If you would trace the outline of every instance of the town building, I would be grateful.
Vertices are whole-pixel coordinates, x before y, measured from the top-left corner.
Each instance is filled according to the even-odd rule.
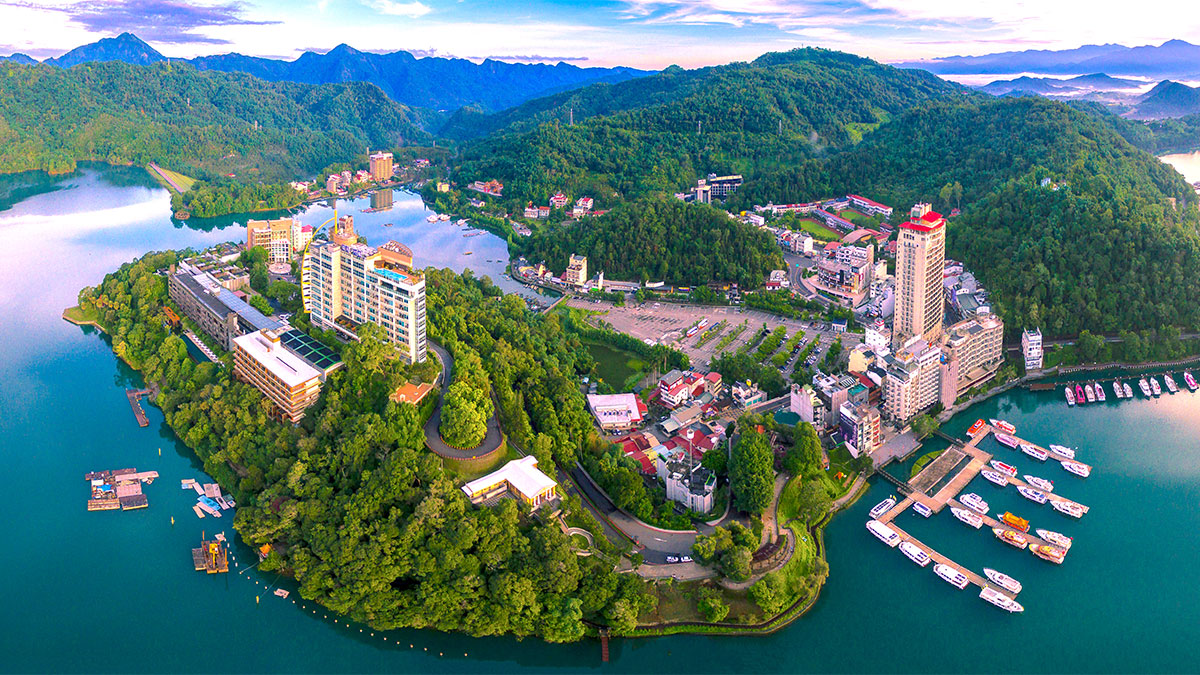
[[[773,289],[786,288],[790,287],[790,282],[787,269],[775,270],[770,271],[764,286],[769,289]]]
[[[658,476],[664,481],[667,499],[675,502],[696,513],[707,513],[713,509],[713,503],[717,480],[716,474],[701,465],[690,452],[675,452],[667,459],[661,461],[662,468]]]
[[[883,412],[890,419],[904,423],[937,403],[940,397],[941,369],[941,349],[918,337],[911,340],[883,359],[886,375],[883,394],[884,406]]]
[[[734,193],[742,185],[743,179],[741,175],[735,175],[719,176],[710,173],[707,177],[706,182],[711,198],[723,200]]]
[[[336,174],[330,174],[327,179],[325,185],[327,192],[334,193],[338,192],[341,182],[340,176]]]
[[[1043,369],[1044,358],[1042,334],[1039,327],[1032,330],[1025,329],[1022,333],[1022,351],[1025,362],[1025,368],[1026,372]]]
[[[302,252],[313,236],[313,228],[293,218],[283,218],[272,220],[251,220],[247,221],[246,248],[261,247],[267,250],[269,262],[280,262],[287,263]]]
[[[584,286],[588,279],[587,261],[587,257],[580,255],[574,254],[570,256],[568,267],[563,275],[563,282],[569,285],[579,287]]]
[[[802,421],[812,424],[818,429],[824,429],[824,422],[821,402],[812,386],[807,384],[803,385],[793,384],[790,389],[789,402],[789,410],[799,416]]]
[[[850,265],[834,260],[824,260],[818,261],[815,285],[817,290],[844,300],[850,307],[856,307],[862,303],[869,291],[871,267],[863,265]]]
[[[389,399],[397,403],[410,403],[417,406],[435,389],[432,383],[425,383],[415,384],[408,381],[401,385],[389,395]]]
[[[766,400],[766,393],[750,382],[735,382],[731,388],[731,395],[735,404],[744,409],[758,404]]]
[[[468,185],[468,189],[495,197],[501,197],[504,186],[501,182],[493,179],[488,181],[474,181]]]
[[[580,197],[575,203],[572,210],[572,214],[574,217],[578,217],[589,214],[593,208],[594,202],[591,197]]]
[[[294,423],[303,418],[305,410],[318,400],[321,384],[321,374],[285,347],[282,343],[278,331],[260,330],[233,338],[234,374],[236,378],[255,387],[274,404],[273,413],[282,419]]]
[[[227,262],[208,253],[205,253],[184,259],[178,266],[195,274],[204,273],[219,285],[227,290],[235,292],[249,287],[249,272],[241,266]]]
[[[852,194],[846,197],[851,206],[869,216],[880,215],[886,219],[890,218],[893,212],[893,208],[858,195]]]
[[[426,356],[426,312],[424,275],[414,268],[412,251],[400,242],[389,241],[377,248],[355,242],[352,221],[342,221],[331,235],[331,240],[314,243],[305,262],[305,299],[315,325],[335,331],[349,339],[357,339],[354,329],[361,323],[370,322],[381,326],[403,357],[410,362],[423,361]]]
[[[232,350],[233,339],[250,332],[261,330],[279,330],[285,325],[261,313],[220,283],[211,273],[199,270],[184,260],[168,269],[168,295],[186,316],[193,320],[201,330],[227,350]]]
[[[369,176],[371,180],[379,182],[391,180],[394,172],[393,157],[391,152],[380,152],[372,153],[369,157]]]
[[[539,217],[539,208],[531,203],[525,207],[523,211],[523,215],[525,218],[536,219]]]
[[[558,500],[557,483],[537,468],[537,459],[532,456],[526,456],[519,459],[511,460],[500,469],[463,485],[462,490],[473,504],[492,504],[507,494],[518,499],[535,511],[542,508],[556,504]]]
[[[590,394],[587,398],[589,407],[599,426],[605,432],[627,431],[636,428],[641,425],[648,410],[646,405],[637,395],[630,393],[608,395]]]
[[[848,402],[839,407],[839,428],[842,439],[851,455],[856,458],[864,454],[871,454],[882,445],[881,416],[877,409],[864,404],[855,404]]]
[[[1002,344],[1003,334],[1003,321],[993,313],[973,317],[948,327],[942,346],[943,358],[942,370],[941,401],[946,408],[952,407],[957,399],[976,387],[994,377],[1004,360]]]
[[[569,203],[569,199],[564,193],[558,192],[551,196],[549,203],[552,208],[563,208]]]
[[[942,335],[945,312],[943,277],[945,255],[945,221],[940,214],[931,211],[929,204],[918,204],[912,208],[910,220],[900,226],[897,253],[896,277],[897,281],[897,295],[894,313],[892,344],[895,349],[914,338],[921,338],[928,344],[936,344]]]

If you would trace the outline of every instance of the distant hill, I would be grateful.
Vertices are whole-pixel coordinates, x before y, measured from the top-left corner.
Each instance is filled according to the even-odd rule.
[[[15,53],[8,56],[0,56],[0,61],[5,61],[23,64],[24,65],[30,65],[35,64],[38,62],[28,55],[21,53]]]
[[[645,75],[651,72],[628,68],[583,68],[562,62],[554,65],[511,63],[489,59],[477,64],[465,59],[434,57],[418,58],[404,51],[381,54],[358,51],[344,44],[326,53],[306,52],[294,61],[287,61],[247,56],[235,53],[201,57],[189,60],[197,69],[246,73],[265,80],[321,84],[357,81],[373,83],[396,102],[439,110],[454,110],[471,104],[488,111],[500,110],[537,97],[598,82],[619,82]],[[169,60],[134,34],[124,33],[76,48],[57,58],[47,59],[45,63],[67,68],[81,63],[115,61],[143,65]],[[173,62],[188,61],[183,59],[169,59]]]
[[[1200,90],[1177,82],[1167,80],[1159,83],[1142,97],[1127,116],[1136,119],[1154,119],[1182,117],[1200,112]]]
[[[1066,84],[1079,88],[1104,91],[1110,91],[1136,89],[1144,85],[1142,81],[1123,78],[1118,78],[1102,73],[1093,73],[1086,75],[1082,75],[1064,80]]]
[[[919,68],[940,74],[995,74],[1029,72],[1051,74],[1104,73],[1112,75],[1131,75],[1158,78],[1192,79],[1200,73],[1200,47],[1182,40],[1170,40],[1158,46],[1151,45],[1132,47],[1114,44],[1090,45],[1068,50],[1030,50],[998,53],[978,56],[956,56],[894,64],[900,67]]]
[[[1046,95],[1071,93],[1078,90],[1063,84],[1064,80],[1049,78],[1039,78],[1023,76],[1009,80],[997,80],[978,88],[982,91],[998,96],[1016,93]]]

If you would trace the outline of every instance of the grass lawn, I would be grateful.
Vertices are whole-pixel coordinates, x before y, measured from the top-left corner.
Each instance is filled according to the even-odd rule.
[[[805,218],[799,220],[802,231],[809,233],[814,239],[825,242],[836,241],[840,241],[841,235],[825,226],[825,225],[813,219]]]
[[[642,614],[639,618],[641,624],[686,621],[706,621],[696,606],[696,592],[705,587],[716,588],[721,592],[722,599],[730,608],[729,614],[722,622],[736,623],[750,617],[759,617],[761,612],[757,606],[744,591],[730,591],[710,581],[681,582],[661,580],[652,584],[651,591],[659,598],[656,610]]]
[[[645,364],[636,354],[618,349],[608,345],[590,342],[585,344],[596,363],[596,375],[615,390],[622,391],[627,391],[645,371]]]
[[[196,179],[187,176],[164,168],[160,166],[159,170],[182,188],[185,192],[191,189]],[[151,170],[148,172],[157,179],[169,190],[174,191],[170,184],[162,180],[155,171]]]
[[[910,474],[910,478],[914,477],[945,450],[936,450],[928,453],[922,456],[915,462]]]
[[[98,310],[94,307],[88,310],[85,310],[79,306],[75,306],[64,310],[63,317],[72,323],[81,324],[90,324],[98,321]]]
[[[879,221],[856,210],[852,209],[846,209],[837,215],[848,220],[861,228],[868,229],[878,229],[879,225]]]

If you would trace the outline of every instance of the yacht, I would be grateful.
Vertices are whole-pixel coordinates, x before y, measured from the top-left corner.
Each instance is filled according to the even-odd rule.
[[[990,465],[997,471],[1014,478],[1017,474],[1017,470],[1016,467],[998,460],[991,460]]]
[[[1043,529],[1037,529],[1036,533],[1040,538],[1065,550],[1070,549],[1073,542],[1071,538],[1057,532]]]
[[[977,529],[981,528],[983,522],[980,515],[968,510],[955,507],[951,507],[952,514],[961,521]]]
[[[1025,454],[1039,461],[1045,461],[1049,456],[1047,452],[1030,444],[1022,443],[1020,446],[1021,451]]]
[[[1132,399],[1133,397],[1132,389],[1130,384],[1126,382],[1122,385],[1124,393],[1124,398],[1128,399]]]
[[[1113,384],[1113,389],[1114,393],[1118,400],[1124,398],[1124,394],[1120,380],[1115,380]]]
[[[969,583],[967,576],[960,571],[949,565],[939,563],[934,566],[935,573],[941,578],[952,585],[961,590]]]
[[[1016,448],[1018,445],[1018,441],[1012,436],[1000,433],[995,435],[997,441],[1009,448]]]
[[[967,430],[967,434],[969,437],[973,437],[979,433],[986,425],[985,421],[983,419],[979,419]]]
[[[1076,455],[1075,450],[1065,446],[1052,444],[1048,446],[1051,451],[1059,455],[1070,459],[1074,459]]]
[[[1089,476],[1091,469],[1086,465],[1076,462],[1067,460],[1063,460],[1060,462],[1064,469],[1071,473],[1080,477],[1085,478]]]
[[[443,222],[451,220],[450,219],[450,215],[446,214],[442,214],[438,216],[438,220]]]
[[[1072,388],[1068,386],[1065,389],[1065,394],[1067,402],[1069,407],[1073,407],[1076,403],[1074,393]]]
[[[1020,593],[1023,587],[1021,583],[1009,576],[996,570],[985,567],[983,571],[985,575],[991,582],[1012,593],[1016,594]]]
[[[1024,534],[1007,528],[993,527],[993,532],[996,537],[1002,541],[1011,545],[1019,549],[1024,549],[1028,544],[1028,537]]]
[[[437,222],[438,220],[438,215],[436,214],[432,214],[426,217],[427,222],[432,223]]]
[[[1010,613],[1020,613],[1024,611],[1023,606],[1015,600],[1001,592],[989,587],[985,587],[981,592],[979,597],[991,604]]]
[[[1036,489],[1025,486],[1018,486],[1017,489],[1020,494],[1024,497],[1039,504],[1044,504],[1048,498],[1046,494]]]
[[[1027,533],[1029,529],[1029,521],[1009,512],[1005,512],[1000,519],[1003,524],[1018,530],[1024,533]]]
[[[959,501],[972,510],[986,515],[988,511],[988,503],[975,493],[968,493],[960,496]]]
[[[900,542],[900,537],[896,532],[886,525],[876,520],[869,520],[866,524],[867,529],[874,535],[890,547],[895,548]]]
[[[1086,397],[1088,403],[1093,403],[1096,399],[1091,383],[1084,385],[1084,389]]]
[[[870,510],[869,514],[872,519],[876,519],[893,508],[896,504],[896,500],[894,497],[890,497],[879,503]]]
[[[1164,374],[1163,378],[1167,389],[1171,394],[1177,393],[1179,389],[1173,377],[1169,374]]]
[[[1094,384],[1094,390],[1096,397],[1097,401],[1102,403],[1106,402],[1106,395],[1104,391],[1103,386],[1098,382]]]
[[[1061,513],[1077,519],[1082,517],[1083,513],[1082,505],[1069,501],[1061,500],[1052,502],[1053,508]]]
[[[1086,398],[1084,394],[1084,390],[1082,386],[1077,384],[1075,387],[1075,396],[1077,403],[1082,404],[1086,402]]]
[[[914,500],[912,510],[926,518],[931,517],[933,513],[931,509],[922,502],[915,501]]]
[[[1015,434],[1016,430],[1015,426],[1005,420],[995,419],[989,419],[991,426],[1004,433],[1009,434]]]
[[[906,541],[899,544],[900,551],[907,557],[915,563],[922,567],[927,566],[931,560],[930,556],[924,551],[910,541]]]
[[[1189,390],[1196,391],[1199,385],[1195,379],[1189,371],[1183,371],[1183,377],[1184,381]]]
[[[1028,475],[1024,475],[1023,477],[1026,483],[1039,490],[1048,493],[1053,491],[1053,482],[1036,476]]]
[[[1030,546],[1030,551],[1036,556],[1044,560],[1057,564],[1062,564],[1064,558],[1066,553],[1064,550],[1054,546],[1045,545]]]
[[[1159,384],[1157,379],[1153,377],[1150,377],[1149,380],[1152,393],[1154,397],[1160,396],[1162,392],[1162,388]]]
[[[1152,394],[1150,386],[1145,377],[1144,377],[1139,380],[1139,387],[1145,397],[1151,397]]]
[[[985,469],[980,472],[983,477],[990,482],[998,486],[1003,487],[1008,486],[1008,478],[1002,474],[986,469]]]

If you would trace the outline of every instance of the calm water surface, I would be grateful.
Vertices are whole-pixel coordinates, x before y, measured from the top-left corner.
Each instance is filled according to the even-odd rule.
[[[0,671],[321,671],[362,672],[601,671],[596,643],[554,647],[533,640],[477,639],[417,630],[374,635],[269,595],[276,576],[251,572],[210,577],[191,570],[189,550],[204,531],[232,533],[230,518],[199,520],[190,512],[194,494],[179,489],[180,478],[204,478],[190,452],[175,441],[156,408],[148,408],[152,427],[137,428],[121,389],[139,381],[114,358],[102,336],[59,319],[81,286],[97,284],[104,273],[148,251],[242,239],[240,219],[173,224],[166,194],[139,171],[96,167],[60,179],[28,174],[0,179],[0,415],[0,460],[6,471],[0,516],[7,534],[0,558],[8,609],[0,615]],[[1026,472],[1055,480],[1057,491],[1093,509],[1078,523],[980,480],[974,486],[992,505],[1075,537],[1076,545],[1061,568],[998,543],[989,532],[967,529],[946,513],[927,521],[905,513],[902,526],[973,570],[994,566],[1024,582],[1025,615],[1009,616],[983,603],[970,591],[957,591],[869,536],[863,526],[867,510],[891,491],[883,482],[830,526],[826,538],[832,575],[813,613],[773,636],[758,638],[683,637],[615,642],[609,672],[969,671],[974,672],[1196,671],[1193,645],[1200,634],[1200,609],[1191,572],[1200,553],[1200,398],[1187,394],[1068,410],[1059,393],[1018,393],[989,401],[946,426],[960,436],[976,417],[1003,416],[1027,439],[1075,445],[1096,471],[1085,481],[995,445],[993,450]],[[418,201],[396,193],[397,209],[355,217],[361,232],[376,244],[385,232],[413,247],[418,263],[474,268],[498,281],[500,269],[479,261],[504,259],[504,242],[489,235],[464,239],[454,226],[426,223]],[[133,512],[86,513],[85,471],[128,466],[160,471],[161,479],[146,489],[151,507]],[[315,210],[301,216],[316,223],[329,217]],[[248,549],[237,547],[238,565],[252,557]]]
[[[1159,159],[1175,168],[1189,182],[1195,182],[1200,181],[1200,152],[1194,152],[1190,153],[1182,153],[1166,155],[1159,157]]]

